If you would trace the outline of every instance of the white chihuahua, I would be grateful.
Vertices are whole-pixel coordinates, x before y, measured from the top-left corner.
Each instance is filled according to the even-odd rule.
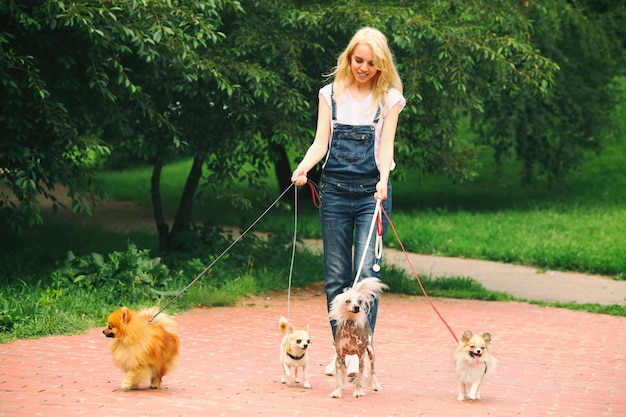
[[[491,341],[491,336],[488,332],[481,335],[475,334],[470,330],[467,330],[462,336],[462,338],[454,354],[456,372],[458,379],[458,395],[457,400],[462,401],[468,398],[472,400],[477,400],[481,398],[480,393],[480,387],[483,381],[484,377],[494,371],[497,365],[497,360],[491,353],[489,349],[489,344]]]

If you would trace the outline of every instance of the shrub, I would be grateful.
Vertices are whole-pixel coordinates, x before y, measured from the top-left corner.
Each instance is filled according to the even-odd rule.
[[[51,273],[52,283],[51,287],[42,293],[42,300],[49,296],[60,297],[64,291],[86,290],[84,291],[103,290],[115,304],[129,304],[152,296],[166,290],[171,277],[168,267],[162,263],[159,257],[151,258],[149,250],[139,250],[134,244],[129,242],[128,249],[124,252],[116,251],[108,254],[106,258],[102,254],[94,253],[80,257],[76,256],[70,251],[67,258],[59,268]]]

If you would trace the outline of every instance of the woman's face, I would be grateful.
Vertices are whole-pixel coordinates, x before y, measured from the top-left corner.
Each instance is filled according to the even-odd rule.
[[[359,86],[369,86],[378,71],[374,65],[374,56],[371,47],[366,44],[359,43],[353,51],[351,59],[351,70],[355,80]]]

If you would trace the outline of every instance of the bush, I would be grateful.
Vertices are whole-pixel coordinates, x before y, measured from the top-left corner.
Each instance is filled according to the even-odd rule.
[[[101,292],[109,294],[110,300],[120,305],[133,303],[167,290],[168,283],[171,279],[168,267],[162,263],[159,257],[151,258],[149,250],[139,250],[134,244],[129,242],[128,249],[124,252],[116,251],[108,254],[106,258],[101,254],[95,253],[79,257],[75,256],[71,250],[62,266],[52,273],[52,285],[42,294],[42,298],[53,296],[59,297],[66,290],[73,291],[80,289],[90,292],[94,290],[105,290]]]

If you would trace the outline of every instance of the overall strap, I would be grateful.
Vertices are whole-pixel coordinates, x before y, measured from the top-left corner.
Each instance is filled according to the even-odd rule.
[[[375,125],[378,123],[380,116],[381,111],[381,107],[383,107],[385,106],[385,102],[383,98],[381,105],[377,109],[377,111],[374,118],[373,124]]]
[[[336,113],[336,103],[334,97],[334,84],[335,83],[331,84],[331,97],[332,117],[332,122],[335,123],[336,123],[337,118]]]
[[[378,122],[380,117],[380,113],[381,113],[380,107],[378,107],[374,118],[373,125],[376,125]]]

